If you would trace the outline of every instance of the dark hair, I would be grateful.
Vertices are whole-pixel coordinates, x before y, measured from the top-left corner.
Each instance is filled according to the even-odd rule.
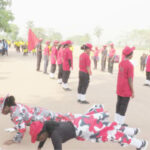
[[[7,106],[9,107],[14,106],[16,105],[14,96],[8,96],[5,101],[4,106],[4,107]]]
[[[89,47],[85,45],[82,45],[81,48],[81,50],[85,50],[89,49]]]
[[[126,56],[126,57],[130,57],[133,53],[132,51],[131,53]]]

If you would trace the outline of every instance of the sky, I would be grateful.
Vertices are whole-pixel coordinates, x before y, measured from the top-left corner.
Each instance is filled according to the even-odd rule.
[[[65,38],[74,35],[79,35],[87,33],[93,35],[94,29],[97,25],[98,26],[103,29],[102,39],[103,42],[111,40],[112,41],[119,37],[119,36],[125,32],[131,31],[131,30],[135,29],[150,28],[150,7],[149,9],[150,4],[150,0],[12,0],[12,4],[11,9],[15,17],[14,23],[18,25],[22,34],[25,34],[26,30],[25,29],[27,21],[32,20],[36,27],[50,28],[54,28],[56,32],[57,31],[61,33]]]

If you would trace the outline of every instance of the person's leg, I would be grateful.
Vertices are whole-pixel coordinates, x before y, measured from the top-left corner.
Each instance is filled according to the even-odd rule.
[[[45,55],[44,56],[44,69],[43,73],[46,73],[46,67],[47,61],[46,63],[47,59]]]
[[[81,96],[83,83],[83,78],[82,80],[83,76],[83,75],[81,71],[79,71],[79,77],[78,90],[78,95],[77,96],[78,102],[81,102]]]
[[[63,82],[62,87],[66,90],[70,91],[71,90],[68,86],[68,80],[70,75],[70,71],[63,71]]]
[[[118,99],[116,107],[116,112],[115,121],[119,123],[120,124],[124,124],[126,111],[127,109],[130,98],[128,97],[124,97],[118,96]]]
[[[111,59],[112,58],[108,58],[108,72],[110,72],[110,65],[111,61],[110,63]]]
[[[86,100],[86,93],[89,83],[89,74],[85,73],[83,73],[83,77],[82,82],[83,83],[81,93],[81,99],[82,103],[86,104],[90,103]]]
[[[58,73],[58,83],[61,84],[62,82],[62,64],[59,64],[58,67],[59,68]]]
[[[40,67],[40,56],[38,52],[37,54],[37,71],[39,71]]]
[[[42,57],[42,53],[40,53],[39,60],[39,69],[40,71],[40,66]]]
[[[52,78],[54,78],[54,74],[56,67],[55,65],[57,64],[51,64],[51,65],[50,78],[54,79]]]

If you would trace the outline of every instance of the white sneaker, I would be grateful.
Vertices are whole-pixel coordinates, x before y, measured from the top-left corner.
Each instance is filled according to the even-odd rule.
[[[142,144],[140,148],[137,148],[137,150],[146,150],[148,145],[148,141],[144,140],[143,139]]]

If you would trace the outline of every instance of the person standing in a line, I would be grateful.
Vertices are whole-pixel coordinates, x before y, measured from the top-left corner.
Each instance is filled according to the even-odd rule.
[[[88,43],[84,45],[80,48],[85,51],[80,55],[79,62],[79,77],[78,92],[78,102],[84,104],[89,104],[89,103],[86,99],[86,92],[89,84],[90,78],[91,73],[92,75],[91,68],[90,52],[92,49],[92,45]]]
[[[145,68],[147,55],[143,53],[143,54],[140,58],[140,70],[143,71],[144,71]]]
[[[50,78],[54,79],[54,74],[56,70],[56,66],[57,56],[58,49],[57,51],[59,41],[55,40],[57,41],[54,41],[54,43],[51,49],[51,67],[50,74]]]
[[[63,72],[62,81],[62,85],[63,89],[67,91],[71,91],[71,90],[68,85],[68,81],[70,74],[70,70],[74,69],[73,68],[73,60],[72,51],[70,49],[71,45],[72,47],[72,42],[69,40],[65,42],[64,43],[63,49],[64,47],[63,54]]]
[[[101,64],[101,71],[105,71],[106,66],[107,52],[107,45],[104,45],[102,51]]]
[[[146,86],[150,86],[150,55],[148,55],[146,62],[146,80],[144,85]]]
[[[49,49],[50,41],[47,41],[46,44],[46,46],[44,50],[44,72],[43,73],[47,74],[47,69],[49,61],[50,53],[49,55],[50,50]]]
[[[100,52],[97,46],[96,48],[95,46],[95,50],[93,52],[94,54],[93,59],[94,65],[94,69],[97,69],[97,64],[99,60],[99,52]]]
[[[135,48],[136,47],[129,48],[131,47],[126,46],[123,51],[124,56],[125,56],[124,60],[121,61],[119,65],[118,77],[117,84],[117,99],[116,108],[115,121],[122,125],[125,121],[125,116],[128,105],[130,98],[130,97],[134,98],[133,78],[134,76],[134,67],[132,63],[129,61],[132,59],[133,55],[133,51]]]
[[[35,70],[40,71],[40,67],[42,56],[42,41],[44,40],[40,39],[39,38],[39,42],[36,47],[37,49],[37,69]]]
[[[108,59],[108,71],[109,73],[113,73],[114,57],[116,52],[115,48],[114,50],[114,45],[112,42],[110,45],[110,49]]]
[[[63,43],[65,42],[61,42],[58,49],[57,59],[58,69],[59,67],[58,74],[58,84],[62,84],[62,80],[63,70],[62,66],[63,58]]]

